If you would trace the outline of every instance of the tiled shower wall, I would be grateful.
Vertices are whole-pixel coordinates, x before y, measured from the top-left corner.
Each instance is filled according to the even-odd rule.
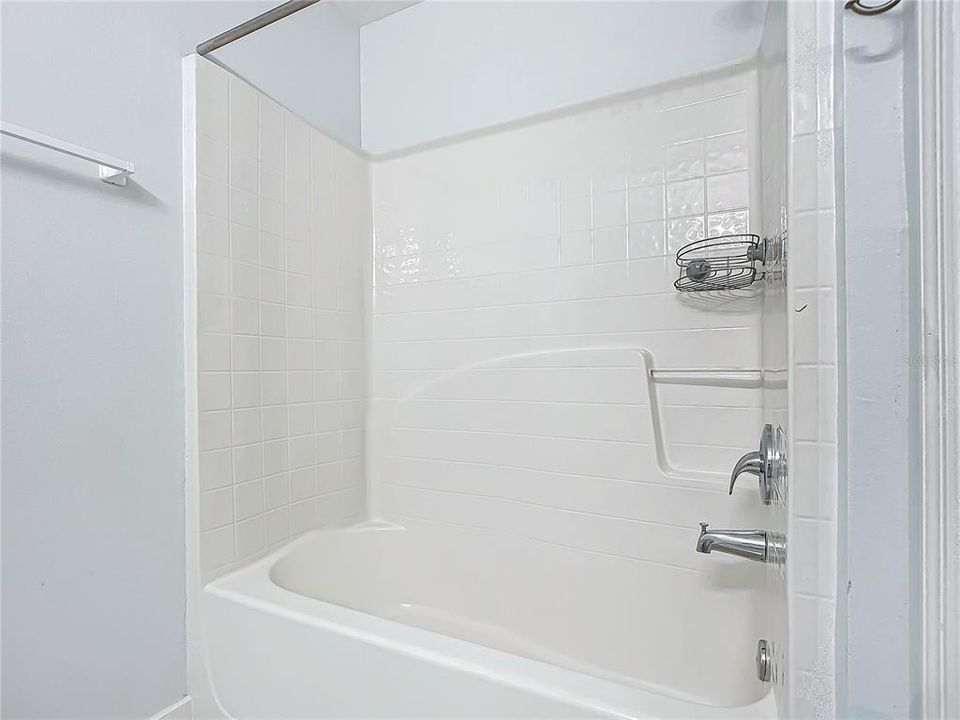
[[[241,80],[204,59],[196,59],[196,257],[197,295],[198,480],[190,495],[198,505],[200,571],[208,573],[253,556],[309,528],[362,516],[365,510],[363,458],[365,385],[364,338],[364,260],[370,234],[368,169],[365,160],[315,130]]]
[[[764,411],[767,421],[783,427],[787,434],[788,482],[781,503],[771,508],[772,527],[788,538],[788,563],[776,580],[778,596],[786,589],[788,613],[774,621],[777,695],[781,713],[795,718],[835,718],[836,510],[837,505],[836,266],[833,115],[834,25],[838,5],[801,0],[770,5],[761,53],[760,75],[764,234],[771,238],[786,237],[784,272],[768,275],[764,290]]]
[[[791,442],[789,506],[790,561],[788,567],[791,650],[791,710],[794,717],[826,719],[835,717],[835,639],[837,580],[837,411],[837,280],[834,116],[835,26],[843,5],[802,0],[788,3],[788,85],[790,92],[790,144],[789,245],[787,281]]]
[[[748,231],[758,188],[756,157],[756,73],[752,66],[687,81],[603,105],[379,162],[374,167],[376,270],[371,354],[370,490],[373,511],[382,517],[460,523],[638,559],[701,569],[705,559],[690,550],[699,520],[742,524],[759,503],[753,486],[726,497],[729,470],[742,453],[756,447],[760,422],[760,390],[707,381],[699,385],[656,384],[660,413],[653,413],[642,349],[659,368],[759,368],[760,359],[760,301],[754,291],[708,296],[682,295],[673,290],[675,251],[684,243],[712,234]]]

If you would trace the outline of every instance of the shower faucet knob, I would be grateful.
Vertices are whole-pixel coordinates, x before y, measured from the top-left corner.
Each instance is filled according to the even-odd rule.
[[[734,467],[730,479],[729,492],[731,496],[737,480],[741,474],[746,473],[752,474],[758,477],[761,500],[764,505],[770,505],[775,493],[780,493],[782,483],[785,473],[785,463],[783,451],[783,434],[781,428],[774,430],[771,424],[765,424],[761,436],[759,451],[748,452],[740,458]]]

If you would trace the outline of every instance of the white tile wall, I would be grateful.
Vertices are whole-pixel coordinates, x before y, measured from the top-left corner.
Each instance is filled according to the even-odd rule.
[[[699,520],[749,527],[759,503],[753,486],[726,497],[729,470],[742,453],[755,447],[760,426],[760,390],[658,385],[665,452],[673,475],[659,462],[643,358],[624,349],[647,349],[659,367],[760,367],[760,302],[754,291],[713,298],[680,295],[673,289],[675,249],[707,232],[744,232],[749,226],[752,197],[759,195],[756,169],[756,73],[752,67],[694,79],[618,102],[380,162],[374,165],[376,258],[371,370],[370,479],[374,511],[390,519],[416,518],[478,526],[603,553],[699,569],[718,561],[692,552]],[[683,477],[706,481],[691,486]]]
[[[837,445],[836,266],[833,97],[835,17],[841,6],[808,1],[788,3],[788,79],[790,91],[790,234],[787,270],[791,446],[789,509],[790,560],[787,568],[792,646],[791,711],[795,717],[826,718],[835,717],[834,636],[836,607],[837,549]]]
[[[365,247],[370,236],[369,183],[366,161],[316,131],[240,79],[199,58],[197,76],[196,216],[197,220],[199,468],[200,569],[205,573],[221,570],[317,525],[361,517],[365,511],[363,418],[365,398],[363,336]]]

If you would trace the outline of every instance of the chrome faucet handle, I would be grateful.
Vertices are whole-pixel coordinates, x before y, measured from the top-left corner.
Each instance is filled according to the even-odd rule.
[[[705,522],[701,522],[699,523],[701,530],[701,536],[707,533],[708,531],[709,523]]]
[[[735,465],[731,474],[729,489],[729,494],[732,495],[737,480],[742,473],[749,473],[760,477],[763,473],[763,467],[764,461],[759,451],[753,451],[747,453],[740,458]]]
[[[781,485],[785,476],[786,466],[783,450],[784,443],[782,430],[778,427],[775,432],[771,424],[766,424],[763,429],[760,442],[759,451],[747,453],[740,458],[734,467],[730,478],[729,493],[732,495],[738,477],[745,472],[758,476],[761,499],[764,505],[770,505],[774,494],[781,492]]]

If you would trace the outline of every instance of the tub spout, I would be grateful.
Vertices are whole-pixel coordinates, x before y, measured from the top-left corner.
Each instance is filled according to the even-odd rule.
[[[782,563],[784,543],[782,535],[762,530],[730,530],[708,531],[708,523],[700,523],[701,531],[696,547],[697,552],[708,554],[714,551],[737,556],[764,563]]]

